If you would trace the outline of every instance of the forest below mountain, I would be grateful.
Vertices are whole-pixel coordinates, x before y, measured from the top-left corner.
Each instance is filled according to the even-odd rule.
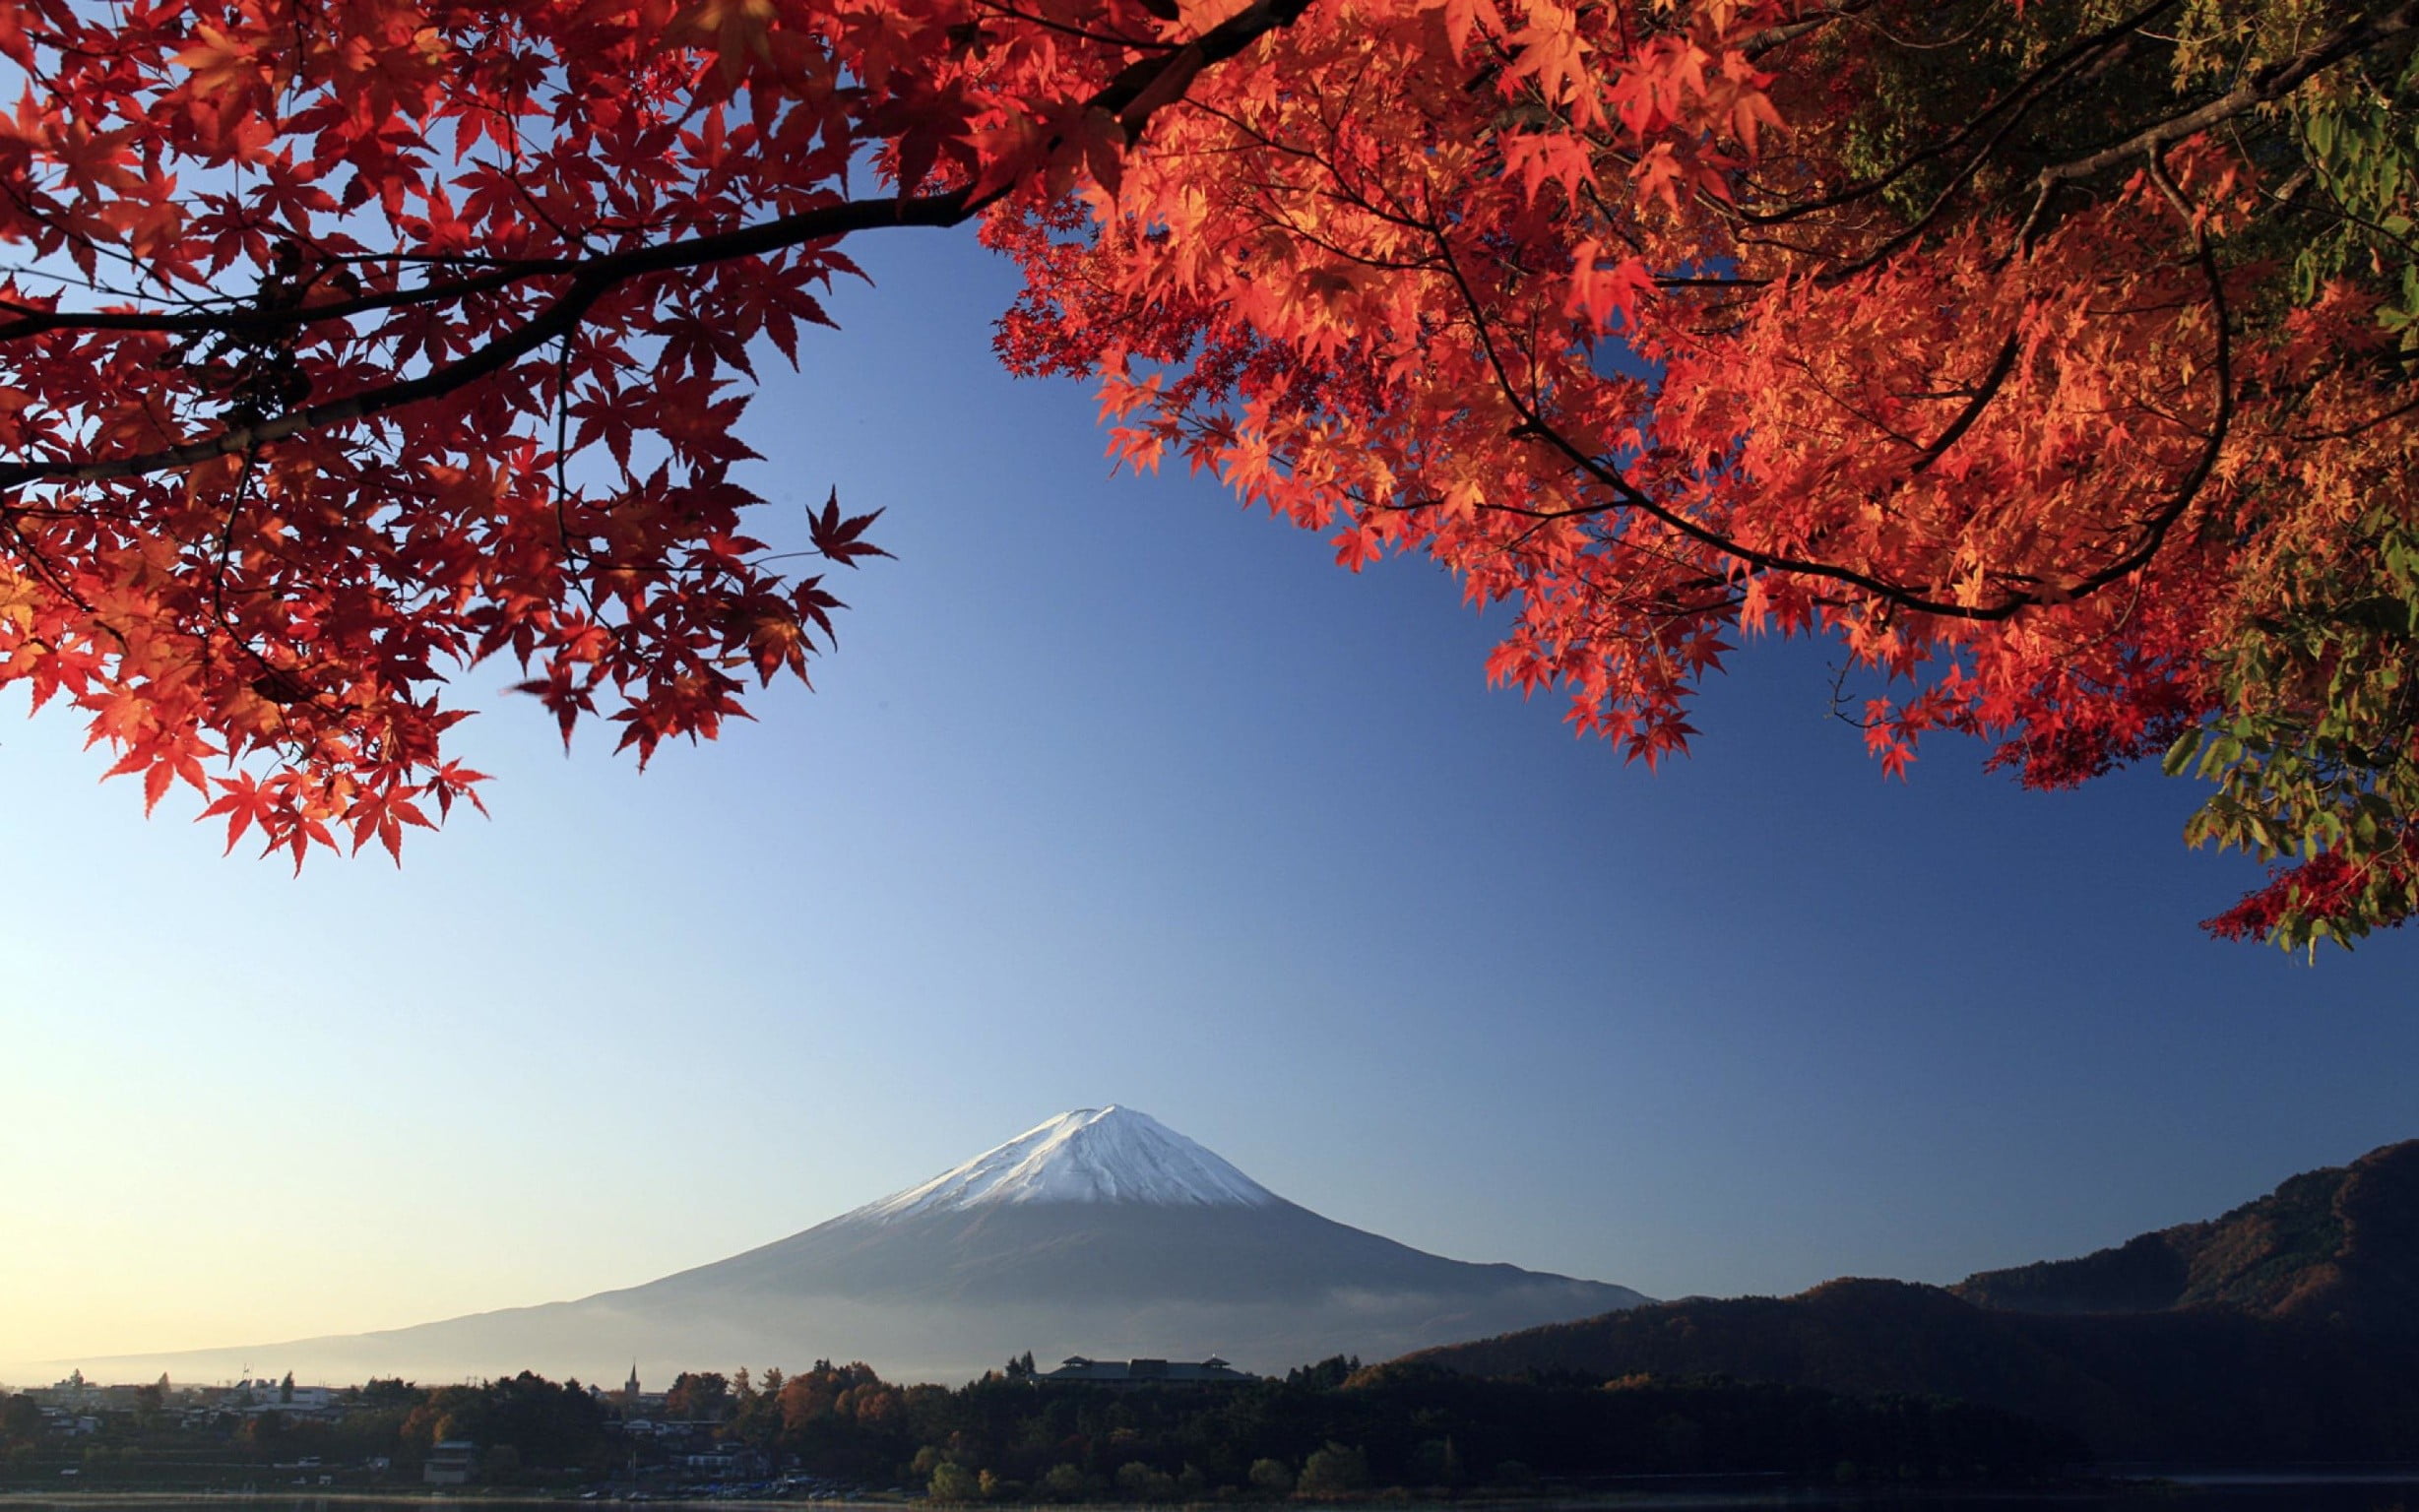
[[[684,1374],[670,1391],[662,1422],[632,1432],[607,1395],[527,1374],[477,1385],[426,1388],[386,1380],[348,1393],[336,1417],[318,1420],[265,1414],[216,1428],[126,1420],[81,1453],[84,1487],[176,1488],[191,1465],[245,1479],[267,1466],[355,1467],[378,1461],[388,1481],[411,1484],[436,1442],[477,1443],[480,1483],[554,1488],[612,1482],[667,1454],[666,1428],[680,1435],[666,1473],[699,1450],[751,1450],[763,1467],[873,1487],[906,1486],[943,1500],[1153,1502],[1343,1496],[1400,1486],[1424,1493],[1550,1491],[1630,1474],[1760,1472],[1819,1480],[2013,1482],[2061,1475],[2088,1457],[2075,1439],[1991,1408],[1903,1397],[1851,1398],[1809,1388],[1713,1382],[1471,1379],[1431,1365],[1361,1366],[1339,1357],[1278,1377],[1214,1388],[1111,1389],[996,1372],[958,1388],[885,1383],[868,1366],[820,1363],[800,1374]],[[0,1413],[0,1480],[58,1485],[33,1412]]]
[[[1979,1274],[1949,1290],[1889,1281],[1840,1280],[1789,1298],[1687,1299],[1430,1351],[1413,1358],[1472,1375],[1719,1376],[1838,1391],[1935,1394],[1994,1406],[2075,1433],[2105,1459],[2217,1461],[2419,1458],[2419,1140],[2380,1149],[2347,1166],[2308,1172],[2217,1220],[2166,1228],[2078,1259]]]

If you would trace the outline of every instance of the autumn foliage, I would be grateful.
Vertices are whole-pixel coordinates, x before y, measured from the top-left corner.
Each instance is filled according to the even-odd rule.
[[[2418,907],[2419,510],[2414,509],[2414,4],[2299,0],[553,0],[475,7],[389,0],[133,1],[101,11],[49,1],[0,10],[22,96],[0,135],[0,232],[19,253],[0,303],[0,678],[78,706],[154,800],[181,781],[273,849],[397,841],[480,781],[445,751],[448,674],[502,654],[564,727],[605,718],[640,754],[738,714],[747,679],[797,673],[832,641],[830,575],[785,576],[748,532],[743,408],[754,361],[796,354],[852,236],[973,220],[1029,278],[998,338],[1011,367],[1097,379],[1122,460],[1213,470],[1249,501],[1333,536],[1345,566],[1419,551],[1514,615],[1492,674],[1567,697],[1575,724],[1651,763],[1685,746],[1689,691],[1750,637],[1828,636],[1852,663],[1840,704],[1891,771],[1935,731],[1979,734],[2028,784],[2062,787],[2151,755],[2217,785],[2191,836],[2273,860],[2273,880],[2212,926],[2299,945],[2398,921]],[[812,518],[814,546],[837,565],[876,549],[836,499]]]

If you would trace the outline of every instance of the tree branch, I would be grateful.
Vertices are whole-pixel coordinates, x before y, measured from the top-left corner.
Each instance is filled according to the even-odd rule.
[[[949,226],[961,223],[1015,190],[1011,183],[974,197],[965,191],[843,201],[736,229],[586,256],[512,260],[458,278],[291,308],[231,307],[221,312],[47,312],[1,304],[22,313],[0,327],[0,343],[59,332],[253,333],[310,326],[392,308],[448,302],[563,276],[605,289],[638,277],[750,258],[799,245],[892,225]],[[1130,137],[1138,138],[1153,113],[1182,97],[1183,89],[1201,69],[1236,56],[1262,36],[1288,27],[1305,11],[1311,0],[1260,0],[1165,56],[1130,64],[1083,104],[1118,116]]]
[[[1440,229],[1431,227],[1445,271],[1460,295],[1498,392],[1521,420],[1515,432],[1546,443],[1614,498],[1612,503],[1563,512],[1577,518],[1631,509],[1747,567],[1825,580],[1856,588],[1898,607],[1939,617],[1978,622],[2002,622],[2032,606],[2077,599],[2128,577],[2149,563],[2211,474],[2230,432],[2235,404],[2229,315],[2221,275],[2205,236],[2195,226],[2197,260],[2207,281],[2215,330],[2212,369],[2216,392],[2212,422],[2198,457],[2167,501],[2141,522],[2139,538],[2131,550],[2081,578],[2041,593],[2014,593],[1991,604],[1968,605],[1930,597],[1932,590],[1895,583],[1842,564],[1796,557],[1754,547],[1710,528],[1654,498],[1619,470],[1571,440],[1524,397],[1503,364],[1482,305]],[[1975,400],[1925,453],[1918,470],[1945,451],[1988,404],[2014,365],[2018,346],[2012,335],[1987,375]],[[2152,171],[2166,186],[2164,170],[2153,158]]]
[[[2082,179],[2149,154],[2154,157],[2164,148],[2263,103],[2279,99],[2324,69],[2419,27],[2419,0],[2407,0],[2392,11],[2340,26],[2296,55],[2256,70],[2234,89],[2195,109],[2170,117],[2097,153],[2044,168],[2037,179],[2045,195],[2056,183]]]

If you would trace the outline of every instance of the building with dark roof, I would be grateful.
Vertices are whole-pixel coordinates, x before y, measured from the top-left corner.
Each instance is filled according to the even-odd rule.
[[[1233,1368],[1227,1361],[1214,1355],[1197,1362],[1150,1358],[1136,1358],[1118,1361],[1093,1359],[1078,1355],[1067,1357],[1057,1369],[1036,1375],[1035,1380],[1046,1383],[1092,1384],[1124,1387],[1175,1385],[1229,1385],[1253,1381],[1259,1377]]]

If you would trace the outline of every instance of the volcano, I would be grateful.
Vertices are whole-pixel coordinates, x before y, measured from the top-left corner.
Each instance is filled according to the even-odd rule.
[[[1268,1372],[1341,1354],[1369,1358],[1638,1305],[1649,1299],[1621,1286],[1436,1256],[1329,1220],[1274,1194],[1215,1154],[1137,1110],[1114,1106],[1066,1112],[927,1181],[751,1251],[622,1291],[375,1333],[92,1363],[107,1368],[163,1368],[185,1380],[270,1365],[315,1381],[401,1375],[422,1380],[533,1370],[617,1381],[634,1358],[651,1378],[683,1370],[862,1358],[892,1379],[963,1380],[1027,1350],[1046,1362],[1066,1354],[1198,1358],[1216,1354],[1249,1371]]]

